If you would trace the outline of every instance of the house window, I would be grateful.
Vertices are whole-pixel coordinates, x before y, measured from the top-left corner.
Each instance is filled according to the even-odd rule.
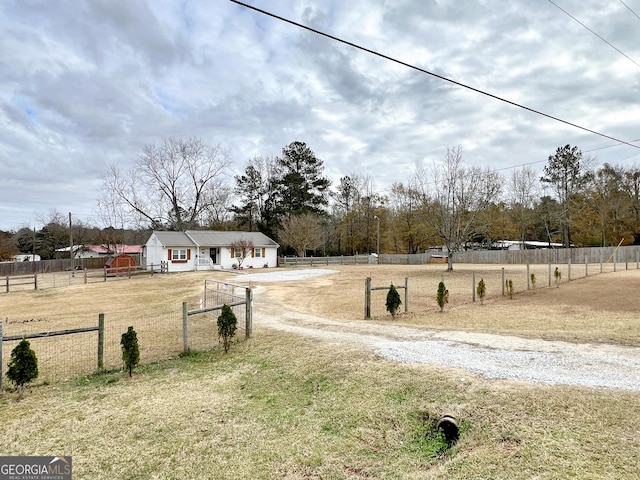
[[[172,260],[187,260],[187,249],[173,249],[172,252]]]
[[[253,252],[254,250],[253,256],[257,258],[260,258],[262,255],[262,249],[260,248],[254,248]]]
[[[234,252],[235,259],[236,258],[243,258],[242,251],[238,249],[237,248]]]

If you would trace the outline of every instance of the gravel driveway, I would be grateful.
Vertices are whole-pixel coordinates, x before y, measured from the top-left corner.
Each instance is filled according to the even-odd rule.
[[[640,348],[598,344],[575,344],[566,342],[529,339],[511,336],[457,331],[432,331],[403,326],[350,321],[338,321],[289,310],[283,305],[269,298],[268,285],[255,288],[254,319],[254,328],[268,327],[332,342],[341,342],[366,348],[387,359],[409,364],[432,364],[461,369],[461,379],[465,371],[491,378],[550,384],[562,384],[598,388],[607,388],[640,391]],[[263,281],[294,280],[335,273],[331,270],[314,270],[286,271],[280,278],[278,272],[245,275],[245,280],[257,282]]]

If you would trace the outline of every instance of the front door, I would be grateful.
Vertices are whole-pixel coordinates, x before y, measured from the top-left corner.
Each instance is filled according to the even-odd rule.
[[[217,257],[217,248],[210,248],[210,256],[211,260],[214,265],[218,264]]]

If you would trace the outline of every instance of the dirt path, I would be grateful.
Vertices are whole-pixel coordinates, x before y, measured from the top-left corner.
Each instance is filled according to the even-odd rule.
[[[343,343],[368,349],[387,359],[414,364],[427,364],[447,366],[491,378],[515,380],[551,384],[563,384],[640,391],[640,348],[600,344],[577,344],[565,342],[522,338],[513,336],[457,331],[437,331],[397,325],[357,321],[339,321],[294,311],[288,308],[269,293],[270,286],[258,286],[254,292],[255,300],[254,328],[271,328],[330,342]]]

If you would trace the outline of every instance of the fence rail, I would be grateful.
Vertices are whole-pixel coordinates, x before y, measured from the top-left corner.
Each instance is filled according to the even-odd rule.
[[[456,252],[453,258],[454,263],[495,264],[566,264],[570,261],[574,263],[630,263],[640,261],[640,245],[597,247],[561,249],[546,248],[542,249],[508,250],[471,250],[463,252]],[[288,267],[334,265],[374,264],[411,265],[416,265],[447,262],[447,254],[439,250],[432,249],[422,253],[410,254],[393,254],[338,256],[310,257],[281,257],[278,265]]]
[[[206,280],[203,295],[197,303],[182,302],[182,309],[176,308],[156,314],[152,317],[132,317],[126,313],[110,315],[106,323],[104,314],[97,314],[98,326],[88,318],[78,321],[72,320],[71,324],[78,327],[45,332],[36,330],[40,324],[36,321],[0,322],[0,392],[2,388],[2,371],[6,371],[6,361],[15,342],[25,338],[32,339],[32,347],[38,358],[39,380],[52,381],[88,375],[105,368],[113,369],[122,367],[120,340],[128,325],[133,326],[137,333],[140,346],[140,356],[142,363],[167,359],[192,350],[203,350],[215,348],[218,343],[216,312],[222,309],[224,303],[229,304],[238,319],[238,327],[245,331],[245,339],[252,335],[252,288]],[[59,320],[69,321],[62,315],[58,315]],[[97,339],[93,336],[93,332],[98,332]],[[87,326],[90,321],[93,325]]]
[[[158,265],[152,264],[145,268],[140,266],[104,267],[100,269],[94,269],[76,270],[43,274],[34,273],[29,275],[0,277],[0,294],[26,290],[26,286],[34,290],[41,290],[63,286],[101,282],[106,282],[112,279],[131,278],[142,275],[148,275],[152,276],[158,273],[167,273],[167,263],[163,262]]]
[[[375,255],[352,255],[350,256],[335,256],[313,257],[281,257],[279,260],[279,266],[289,267],[333,265],[346,265],[369,264],[373,264],[377,263]]]
[[[461,265],[450,274],[444,265],[441,271],[436,270],[430,275],[425,275],[423,271],[414,276],[405,277],[405,303],[410,305],[409,312],[422,313],[440,310],[436,300],[437,285],[441,281],[445,282],[452,304],[463,304],[477,301],[476,289],[481,278],[485,285],[485,301],[535,289],[560,287],[564,283],[601,274],[613,274],[633,269],[640,270],[640,262],[607,262],[605,257],[602,263],[576,263],[569,261],[565,263],[513,265],[507,265],[502,267],[488,264],[474,265],[469,264]],[[389,286],[370,288],[371,279],[366,278],[364,293],[364,318],[382,318],[387,315],[384,295],[377,294],[377,290],[388,291]],[[401,278],[389,276],[388,281],[398,288],[402,283]],[[509,293],[508,279],[514,291]],[[380,282],[382,274],[378,273],[376,282]]]
[[[5,276],[3,280],[4,282],[4,286],[2,289],[5,293],[9,293],[13,287],[19,287],[27,285],[31,287],[32,286],[34,290],[38,290],[37,273],[32,275],[22,276]]]

